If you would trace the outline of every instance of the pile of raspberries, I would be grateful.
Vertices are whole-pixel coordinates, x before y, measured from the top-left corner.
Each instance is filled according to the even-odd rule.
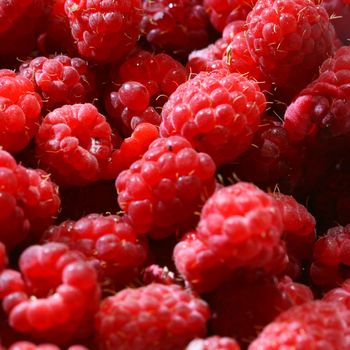
[[[0,350],[350,350],[350,45],[350,0],[0,0]]]

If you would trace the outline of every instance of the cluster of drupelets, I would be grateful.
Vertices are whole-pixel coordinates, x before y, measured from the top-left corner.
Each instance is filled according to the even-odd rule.
[[[350,48],[350,1],[341,0],[195,0],[0,0],[0,303],[0,350],[350,350]]]

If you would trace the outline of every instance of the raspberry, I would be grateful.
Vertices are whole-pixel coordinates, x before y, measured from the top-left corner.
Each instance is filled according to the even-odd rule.
[[[145,0],[143,3],[144,16],[141,22],[141,30],[150,44],[159,49],[165,50],[173,54],[180,56],[184,56],[193,50],[204,47],[208,42],[208,36],[207,29],[209,21],[201,0]]]
[[[197,237],[195,232],[190,232],[175,246],[173,256],[177,270],[181,274],[192,289],[199,293],[209,292],[215,290],[218,286],[231,277],[232,272],[219,256],[213,252],[210,248],[203,244]]]
[[[272,0],[259,0],[247,17],[247,29],[246,34],[248,46],[253,58],[260,66],[263,72],[279,87],[286,89],[291,97],[309,82],[318,71],[320,65],[334,50],[333,43],[334,29],[324,8],[310,0],[290,0],[286,1]]]
[[[350,37],[350,33],[349,29],[348,24],[350,20],[350,3],[343,0],[324,0],[321,4],[327,11],[329,15],[336,32],[339,37],[346,46]]]
[[[188,139],[195,148],[212,156],[217,165],[234,160],[239,155],[249,148],[254,133],[257,129],[260,122],[260,117],[265,108],[265,98],[256,83],[238,74],[230,74],[225,68],[210,72],[202,72],[193,79],[183,84],[171,95],[162,112],[162,122],[160,128],[160,134],[164,137],[176,134],[181,135]]]
[[[246,345],[256,337],[260,330],[282,312],[297,304],[307,302],[313,299],[312,293],[308,287],[291,281],[290,279],[284,280],[280,283],[273,277],[256,277],[252,280],[234,280],[221,286],[215,293],[212,298],[210,305],[213,314],[212,325],[214,333],[223,336],[235,337],[242,345]],[[294,294],[300,295],[299,300]],[[293,296],[288,295],[290,290]]]
[[[275,248],[278,246],[283,227],[281,214],[277,203],[271,196],[257,188],[252,184],[241,182],[234,185],[222,188],[214,193],[205,204],[202,210],[200,219],[197,229],[197,235],[200,240],[217,254],[226,263],[233,268],[242,267],[261,267],[270,259]],[[262,254],[266,256],[262,260],[260,256]]]
[[[219,171],[223,177],[228,177],[235,173],[241,180],[256,183],[260,188],[271,189],[278,188],[285,192],[290,192],[294,190],[300,182],[305,151],[302,145],[296,144],[291,141],[286,130],[283,127],[281,122],[273,117],[267,115],[262,117],[261,123],[258,130],[255,134],[251,145],[249,149],[239,157],[235,163],[228,165],[224,165]]]
[[[1,242],[0,243],[0,271],[2,271],[6,266],[8,261],[7,258],[6,249],[5,245]]]
[[[8,315],[10,326],[21,332],[31,334],[35,338],[60,344],[76,339],[83,339],[91,333],[91,322],[99,302],[99,290],[94,269],[85,262],[80,255],[69,250],[65,244],[49,243],[42,246],[31,246],[22,253],[19,262],[20,269],[23,277],[15,271],[5,270],[0,274],[0,295],[3,299],[3,308]]]
[[[46,23],[45,19],[52,6],[53,0],[12,0],[10,1],[2,1],[0,5],[0,40],[1,44],[0,49],[0,62],[5,62],[8,64],[12,64],[17,63],[19,58],[25,59],[31,52],[34,49],[38,35]]]
[[[102,301],[96,320],[96,330],[100,348],[106,350],[114,349],[137,350],[155,349],[160,350],[181,350],[192,338],[204,336],[206,328],[206,322],[209,317],[209,311],[205,302],[195,297],[189,292],[176,285],[169,286],[155,283],[136,289],[126,289]]]
[[[35,344],[29,342],[23,341],[19,341],[21,342],[16,342],[15,344],[11,345],[9,349],[7,350],[61,350],[56,345],[48,344],[35,345]],[[88,350],[86,347],[82,346],[71,346],[66,350]]]
[[[217,31],[222,32],[226,25],[235,21],[240,20],[245,20],[248,14],[252,9],[256,1],[257,0],[204,0],[205,9],[206,8],[210,15],[210,21]]]
[[[344,227],[340,226],[329,229],[325,236],[321,237],[314,245],[313,260],[310,270],[312,280],[315,284],[329,288],[330,287],[334,287],[342,283],[345,279],[350,277],[349,271],[350,261],[349,257],[350,245],[350,224]]]
[[[144,270],[142,275],[143,279],[143,283],[147,285],[147,284],[156,283],[168,285],[176,284],[177,282],[174,273],[170,271],[167,267],[161,267],[158,265],[154,264],[149,266]]]
[[[60,208],[60,200],[58,192],[58,188],[50,179],[49,175],[41,170],[27,169],[20,165],[17,165],[11,155],[4,151],[0,151],[0,185],[1,189],[0,194],[0,240],[10,251],[20,243],[27,239],[32,240],[38,237],[54,220]]]
[[[0,117],[1,122],[0,127],[0,143],[3,149],[15,153],[25,148],[38,129],[38,124],[40,120],[42,103],[40,96],[34,92],[34,85],[27,79],[17,75],[12,71],[4,69],[0,71],[0,103],[2,107]]]
[[[58,242],[63,243],[72,249],[82,252],[92,263],[96,268],[99,274],[99,278],[104,286],[116,284],[113,288],[129,283],[135,278],[141,267],[145,262],[148,254],[147,243],[143,237],[137,237],[132,227],[126,223],[116,215],[109,215],[105,216],[98,214],[91,214],[76,221],[67,221],[57,226],[51,226],[44,235],[43,242]]]
[[[210,68],[218,61],[216,60],[222,60],[222,59],[227,48],[229,44],[236,35],[240,32],[244,30],[245,21],[239,21],[239,20],[230,23],[226,26],[222,34],[222,37],[212,44],[205,48],[200,50],[194,51],[189,55],[187,67],[191,73],[195,73],[197,74],[201,71],[209,71],[214,70]]]
[[[168,138],[161,138],[152,142],[147,151],[140,160],[132,164],[128,170],[121,172],[116,181],[116,186],[118,193],[118,203],[125,212],[136,232],[141,233],[151,232],[153,238],[159,238],[169,236],[177,230],[193,222],[196,214],[203,202],[215,189],[215,164],[208,154],[196,152],[187,140],[179,136],[172,136]]]
[[[294,349],[328,349],[332,350],[341,349],[347,349],[349,346],[349,335],[350,311],[343,304],[332,302],[314,301],[297,306],[283,313],[267,326],[255,341],[249,346],[249,350],[258,350],[262,349],[267,350]]]
[[[141,18],[141,0],[123,0],[119,1],[107,0],[102,3],[94,0],[66,0],[65,5],[65,10],[69,20],[72,35],[76,42],[80,55],[85,58],[94,61],[102,63],[111,62],[121,59],[134,48],[140,32],[139,25]]]
[[[196,339],[192,341],[187,346],[185,350],[240,350],[240,348],[237,342],[233,339],[225,337],[214,336],[204,339]]]
[[[349,47],[344,46],[335,53],[334,57],[326,60],[321,66],[319,77],[306,87],[287,108],[284,119],[284,125],[288,132],[292,140],[299,141],[315,137],[321,142],[329,142],[344,135],[348,135],[350,131],[350,126],[348,122],[348,117],[350,114],[350,104],[348,100],[349,92],[348,88],[350,80],[350,62],[349,57],[350,51]]]
[[[329,302],[336,302],[344,304],[349,310],[350,302],[350,280],[348,279],[343,282],[339,288],[335,288],[331,290],[323,296],[322,300]]]
[[[282,218],[284,229],[283,238],[287,243],[288,253],[299,259],[307,259],[311,256],[312,246],[316,236],[315,231],[316,220],[303,205],[299,204],[293,197],[279,193],[273,193],[272,196],[277,202],[282,214]]]
[[[101,174],[109,159],[113,150],[112,139],[112,131],[104,116],[100,114],[96,108],[90,104],[76,104],[74,105],[66,105],[53,111],[46,116],[43,121],[36,136],[36,154],[42,167],[50,171],[59,183],[67,185],[83,185],[97,180],[101,178]]]
[[[82,103],[87,102],[92,99],[92,93],[94,89],[94,82],[92,73],[89,71],[87,63],[83,60],[79,58],[72,58],[63,55],[59,55],[51,58],[41,57],[37,57],[29,61],[22,64],[19,69],[20,75],[25,77],[32,81],[36,90],[41,96],[44,102],[44,106],[48,111],[66,104]]]
[[[187,71],[180,63],[165,53],[153,54],[147,51],[139,50],[132,54],[119,66],[114,67],[110,73],[109,79],[111,79],[112,83],[105,97],[105,106],[111,119],[116,125],[125,135],[129,135],[138,123],[142,120],[151,122],[157,126],[160,122],[160,118],[154,109],[159,110],[167,99],[169,95],[175,91],[178,86],[187,80]],[[128,101],[119,96],[124,89],[124,95],[128,97]],[[143,101],[141,105],[138,96],[140,94]],[[129,93],[125,94],[126,87]],[[148,91],[148,95],[145,89],[145,87]],[[134,102],[130,105],[133,100]]]

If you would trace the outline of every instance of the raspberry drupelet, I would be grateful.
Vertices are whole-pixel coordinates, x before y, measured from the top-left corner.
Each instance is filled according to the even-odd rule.
[[[141,22],[141,30],[148,42],[157,49],[165,50],[175,56],[184,57],[193,50],[206,46],[208,42],[208,28],[209,20],[201,0],[143,0],[143,7],[144,16]]]
[[[111,121],[125,135],[129,135],[136,125],[142,121],[151,123],[156,125],[160,125],[160,116],[158,113],[170,94],[174,92],[178,86],[187,80],[188,74],[184,66],[179,62],[165,53],[155,54],[142,50],[138,50],[132,54],[119,66],[114,66],[110,73],[109,77],[112,81],[105,97],[105,106]]]
[[[19,76],[11,70],[3,69],[0,72],[0,102],[1,106],[0,119],[0,144],[3,149],[12,153],[17,153],[26,147],[38,129],[38,125],[40,121],[41,115],[42,101],[39,95],[35,91],[34,86],[31,81],[24,77]]]
[[[141,234],[150,233],[152,237],[159,238],[168,236],[180,229],[185,229],[196,221],[196,214],[205,200],[215,190],[215,165],[210,156],[204,153],[196,152],[187,140],[179,136],[173,136],[166,138],[159,138],[152,142],[147,151],[140,160],[132,164],[128,170],[121,172],[116,181],[116,186],[118,193],[118,203],[137,232]]]
[[[263,267],[271,258],[275,249],[279,244],[283,229],[283,225],[281,213],[277,203],[270,195],[262,191],[252,184],[241,182],[237,184],[220,189],[213,194],[208,200],[203,207],[197,229],[197,237],[228,265],[233,268],[243,267],[254,268]]]
[[[248,350],[260,350],[303,349],[327,349],[332,350],[345,349],[349,349],[350,323],[350,311],[346,306],[336,302],[315,301],[296,306],[284,312],[265,328],[255,341],[249,346]]]
[[[240,348],[238,344],[234,339],[226,337],[213,336],[205,339],[196,339],[190,342],[187,346],[185,350],[240,350]]]
[[[60,199],[57,185],[50,180],[50,176],[40,169],[29,169],[17,164],[10,154],[4,151],[0,150],[0,185],[1,189],[0,194],[0,241],[10,250],[26,240],[36,240],[42,233],[54,220],[57,215],[60,208]]]
[[[81,56],[89,60],[104,63],[120,60],[134,48],[140,32],[139,24],[141,19],[141,0],[121,0],[119,1],[109,0],[101,2],[94,0],[66,0],[65,5],[65,10],[69,20],[72,35],[75,40],[79,52]]]
[[[231,269],[222,261],[221,257],[213,252],[210,247],[206,246],[203,242],[198,239],[195,231],[186,234],[180,242],[176,244],[173,254],[175,265],[178,271],[191,288],[193,290],[198,293],[206,293],[214,290],[221,284],[229,279],[233,273]]]
[[[24,341],[20,341],[11,345],[8,349],[9,350],[60,350],[60,348],[55,345],[51,344],[44,344],[36,345],[30,342]],[[75,345],[68,347],[67,350],[88,350],[85,346]]]
[[[209,310],[207,304],[187,291],[176,285],[165,285],[154,283],[137,289],[126,289],[102,301],[96,320],[96,329],[97,337],[101,350],[123,349],[128,350],[182,350],[188,342],[195,338],[204,336],[206,332],[206,322],[209,317]]]
[[[104,116],[100,114],[96,108],[91,104],[77,104],[73,105],[67,105],[56,109],[45,117],[36,136],[36,155],[40,161],[40,166],[52,173],[54,178],[59,184],[66,185],[82,185],[99,180],[104,169],[113,151],[112,138],[112,131]]]
[[[132,227],[121,218],[115,215],[90,214],[76,221],[66,221],[57,226],[51,226],[45,233],[42,239],[45,242],[58,242],[63,243],[72,249],[79,251],[84,254],[97,270],[100,283],[106,288],[120,288],[131,282],[136,276],[145,262],[148,256],[148,247],[145,237],[137,237]]]
[[[260,66],[263,72],[279,87],[286,90],[285,94],[290,98],[308,83],[318,71],[319,67],[326,58],[333,53],[334,49],[333,43],[334,29],[324,8],[320,5],[315,4],[312,0],[258,0],[252,10],[247,17],[247,27],[246,36],[249,50],[253,58]]]
[[[8,314],[10,326],[20,332],[28,334],[39,340],[51,342],[57,344],[63,344],[88,337],[93,330],[93,317],[98,308],[100,294],[95,270],[76,252],[70,251],[66,245],[57,243],[49,243],[41,246],[37,245],[28,247],[20,256],[19,265],[21,273],[13,270],[4,270],[0,275],[1,296],[4,310]]]
[[[313,294],[308,286],[293,282],[290,278],[286,277],[279,281],[274,277],[268,277],[257,274],[252,276],[245,274],[223,285],[216,290],[209,299],[209,303],[213,316],[211,320],[211,324],[214,334],[235,338],[245,348],[258,335],[262,328],[272,321],[282,312],[296,305],[302,304],[313,300]]]
[[[224,30],[225,26],[234,21],[239,20],[245,20],[248,14],[252,9],[256,1],[257,0],[204,0],[204,5],[210,16],[210,20],[215,29],[221,32]]]
[[[37,57],[22,64],[19,69],[20,75],[25,77],[32,81],[36,90],[43,99],[43,104],[46,110],[51,110],[66,104],[71,104],[89,102],[93,99],[94,81],[93,73],[89,70],[87,62],[79,58],[72,58],[62,55],[58,55],[50,58],[42,57]]]
[[[325,143],[329,144],[333,141],[342,136],[348,136],[350,131],[349,117],[350,115],[349,93],[350,73],[350,47],[342,46],[335,54],[332,58],[325,60],[320,69],[319,77],[298,94],[295,99],[288,107],[285,113],[284,120],[284,126],[288,132],[291,139],[297,141],[316,138],[319,143]]]
[[[4,244],[1,241],[0,244],[0,271],[1,271],[6,267],[8,260],[6,252],[6,248]]]
[[[325,235],[318,239],[314,246],[312,264],[310,268],[310,273],[312,281],[315,284],[326,288],[335,287],[340,284],[346,279],[350,277],[350,260],[349,256],[350,248],[350,225],[343,227],[342,226],[334,227],[328,230]]]
[[[160,135],[165,137],[177,134],[182,136],[189,140],[195,149],[210,154],[217,165],[231,161],[248,149],[260,122],[260,118],[265,108],[265,98],[257,83],[248,79],[237,73],[230,74],[227,69],[219,69],[211,72],[202,72],[194,78],[183,84],[170,96],[162,111],[162,122],[160,126]]]

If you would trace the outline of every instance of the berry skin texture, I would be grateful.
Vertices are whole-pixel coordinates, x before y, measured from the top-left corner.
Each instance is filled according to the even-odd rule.
[[[240,348],[237,342],[233,339],[225,337],[214,336],[204,339],[196,339],[192,341],[187,346],[185,350],[240,350]]]
[[[44,242],[57,242],[66,244],[70,249],[79,251],[84,254],[97,270],[101,283],[105,286],[110,285],[123,286],[131,282],[147,259],[148,253],[147,243],[144,237],[137,237],[132,227],[116,215],[89,214],[75,222],[73,221],[66,221],[57,226],[52,226],[46,231],[42,240]]]
[[[230,74],[225,68],[209,72],[202,72],[194,78],[183,84],[170,96],[162,111],[162,122],[160,126],[160,134],[164,137],[176,134],[184,137],[190,141],[194,148],[201,152],[205,152],[211,155],[217,165],[232,161],[239,155],[249,148],[254,133],[257,129],[260,122],[260,118],[265,108],[265,98],[256,83],[236,73]]]
[[[180,242],[176,244],[173,254],[173,258],[177,269],[192,289],[198,293],[205,293],[215,290],[218,286],[231,277],[232,273],[231,269],[224,263],[220,257],[212,251],[210,247],[206,246],[203,242],[198,239],[195,231],[186,234]]]
[[[211,249],[227,264],[232,268],[245,267],[254,268],[263,267],[271,258],[275,249],[279,244],[283,229],[281,213],[275,200],[269,195],[252,184],[241,182],[234,185],[222,188],[215,192],[208,200],[203,207],[197,229],[197,236],[203,243]]]
[[[50,58],[42,57],[37,57],[29,61],[22,64],[19,69],[20,75],[25,77],[32,81],[36,90],[42,98],[44,106],[46,110],[51,110],[66,104],[82,103],[91,101],[94,81],[92,73],[89,71],[87,63],[83,60],[79,58],[72,58],[62,55]]]
[[[203,6],[202,1],[198,0],[143,0],[143,9],[144,15],[141,24],[141,31],[145,36],[147,41],[157,49],[165,50],[177,56],[184,56],[193,50],[206,46],[208,42],[208,36],[207,29],[209,22],[207,15]]]
[[[346,227],[339,226],[329,229],[325,235],[318,239],[314,246],[313,257],[313,261],[310,270],[311,278],[314,284],[328,288],[337,286],[350,276],[350,261],[349,257],[350,247],[350,225],[344,226]]]
[[[60,348],[55,345],[49,344],[44,344],[36,345],[32,343],[25,341],[20,341],[13,344],[11,345],[8,350],[60,350]],[[69,350],[88,350],[86,347],[78,345],[73,345],[66,349]]]
[[[195,214],[208,196],[215,190],[215,164],[209,155],[196,152],[187,140],[179,136],[172,136],[167,138],[159,138],[152,142],[147,151],[140,160],[132,164],[128,170],[124,171],[117,177],[116,186],[118,193],[118,203],[137,233],[143,234],[150,232],[153,238],[161,238],[169,236],[179,229],[184,229],[195,221]]]
[[[316,5],[312,0],[258,0],[254,7],[247,17],[247,27],[246,36],[249,50],[253,58],[260,66],[262,71],[279,87],[290,89],[290,96],[306,85],[318,71],[319,67],[326,58],[333,53],[334,49],[333,45],[334,29],[331,24],[327,13],[321,5]]]
[[[17,75],[12,70],[2,69],[0,72],[0,103],[2,107],[0,113],[0,144],[4,150],[15,154],[25,148],[36,133],[41,116],[42,101],[39,95],[35,92],[33,84],[27,79]]]
[[[92,0],[66,0],[65,5],[65,10],[69,20],[72,35],[76,42],[78,50],[81,56],[89,60],[101,63],[113,62],[121,59],[134,48],[140,32],[139,25],[141,18],[141,0],[122,0],[118,1],[108,0],[103,2]]]
[[[45,117],[40,127],[36,136],[36,155],[40,162],[41,167],[48,170],[59,183],[65,185],[83,185],[97,180],[101,178],[101,174],[109,159],[112,153],[113,148],[112,141],[112,131],[104,116],[100,114],[96,108],[91,104],[76,104],[74,105],[67,105],[56,109]]]
[[[1,242],[0,243],[0,271],[1,271],[6,267],[8,260],[7,258],[6,249],[5,245]]]
[[[350,76],[350,48],[344,45],[335,53],[334,57],[325,60],[320,69],[320,73],[317,79],[316,79],[297,95],[294,101],[289,105],[285,113],[284,120],[284,126],[288,132],[291,139],[295,141],[301,141],[306,139],[315,138],[319,140],[323,143],[329,144],[332,139],[349,134],[350,130],[349,116],[350,116],[349,90]]]
[[[31,246],[22,252],[19,261],[20,273],[12,270],[4,270],[0,275],[0,295],[4,310],[8,314],[10,326],[21,333],[29,334],[36,339],[57,344],[64,344],[68,342],[85,338],[91,334],[94,315],[98,308],[100,294],[95,271],[77,252],[69,251],[68,247],[63,244],[55,243]]]
[[[96,317],[96,327],[97,337],[101,350],[121,349],[126,350],[182,350],[187,343],[194,338],[204,336],[206,331],[206,322],[209,317],[209,310],[207,304],[187,291],[176,285],[165,285],[154,283],[137,289],[126,289],[102,301]]]
[[[349,342],[350,328],[350,310],[340,303],[320,301],[314,301],[301,305],[297,306],[283,313],[265,328],[256,340],[249,346],[248,350],[270,350],[293,349],[327,349],[331,350],[346,349],[350,348]]]

